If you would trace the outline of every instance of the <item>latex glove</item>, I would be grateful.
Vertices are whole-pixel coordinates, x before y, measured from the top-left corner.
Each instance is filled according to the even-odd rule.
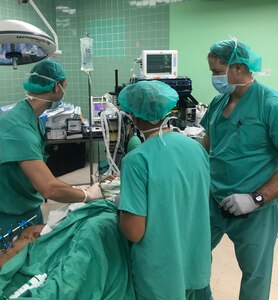
[[[72,186],[77,189],[81,189],[84,193],[85,196],[83,202],[85,203],[89,202],[93,200],[99,199],[103,199],[105,197],[103,197],[99,183],[95,183],[91,186]]]
[[[256,204],[250,194],[233,194],[223,199],[220,204],[224,209],[224,210],[228,211],[236,216],[244,214],[249,213],[256,209],[259,205]]]
[[[88,186],[90,187],[84,189],[87,195],[83,202],[87,203],[93,200],[99,199],[103,199],[105,197],[103,197],[99,183],[97,183],[99,182],[95,183],[91,186]]]

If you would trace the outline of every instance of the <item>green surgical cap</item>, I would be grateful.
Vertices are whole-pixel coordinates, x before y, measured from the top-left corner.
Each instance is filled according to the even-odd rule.
[[[127,149],[127,153],[128,153],[142,144],[142,143],[138,136],[134,135],[135,136],[132,136],[128,142]]]
[[[62,65],[60,65],[57,61],[51,60],[43,60],[35,65],[32,69],[29,75],[27,82],[23,83],[23,86],[26,91],[36,93],[38,94],[48,92],[54,87],[55,83],[64,80],[66,77],[66,73]]]
[[[237,41],[238,40],[224,40],[214,44],[210,47],[210,51],[215,54],[225,62],[229,65],[231,65],[236,63],[245,64],[250,71],[257,72],[261,71],[262,64],[262,60],[261,56],[257,55],[248,45]]]
[[[175,107],[179,97],[176,91],[166,84],[162,82],[157,80],[151,81],[140,81],[134,84],[132,84],[124,88],[120,93],[118,99],[119,102],[123,111],[134,114],[134,116],[147,121],[156,121],[163,120],[170,111]]]

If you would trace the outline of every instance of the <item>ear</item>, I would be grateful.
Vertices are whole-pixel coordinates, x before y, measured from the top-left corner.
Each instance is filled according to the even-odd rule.
[[[58,82],[55,82],[55,84],[53,88],[53,92],[55,93],[59,92],[60,89],[59,84]]]
[[[245,69],[244,70],[244,65],[242,64],[236,63],[235,65],[236,73],[239,74],[243,73]]]

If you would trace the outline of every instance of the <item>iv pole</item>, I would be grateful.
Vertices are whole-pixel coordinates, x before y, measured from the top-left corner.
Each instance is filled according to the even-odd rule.
[[[88,94],[89,112],[89,154],[90,172],[90,186],[92,186],[94,182],[93,181],[93,162],[92,145],[92,126],[91,103],[91,77],[89,71],[88,74]]]
[[[93,177],[93,169],[92,138],[92,121],[91,94],[91,85],[92,87],[91,71],[93,70],[92,55],[92,39],[90,39],[88,33],[85,33],[85,37],[80,39],[81,57],[81,70],[85,71],[88,76],[88,92],[89,114],[89,152],[90,174],[90,185],[92,186],[94,182]]]

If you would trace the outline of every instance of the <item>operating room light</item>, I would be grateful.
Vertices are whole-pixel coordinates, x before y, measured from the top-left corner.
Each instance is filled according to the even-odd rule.
[[[25,22],[17,20],[0,20],[0,66],[8,66],[12,65],[15,70],[18,65],[34,63],[49,57],[56,59],[62,54],[58,47],[58,39],[57,35],[53,29],[33,1],[34,0],[18,0],[18,4],[30,4],[53,35],[54,39],[53,39],[45,32],[35,26]]]
[[[56,45],[52,38],[47,34],[43,31],[36,27],[28,23],[22,21],[16,20],[0,20],[0,65],[12,65],[15,70],[18,65],[33,63],[41,60],[50,56],[54,53],[56,49]]]

